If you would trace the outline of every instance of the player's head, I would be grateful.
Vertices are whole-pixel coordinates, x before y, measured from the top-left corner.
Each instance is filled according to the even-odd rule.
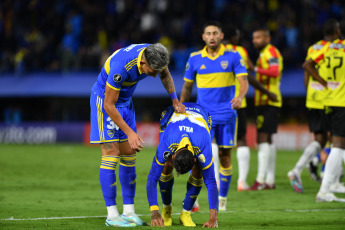
[[[324,37],[332,37],[329,39],[335,39],[339,37],[341,32],[339,22],[335,19],[329,19],[324,23],[323,28],[323,33]]]
[[[204,25],[203,30],[202,38],[209,49],[215,50],[220,46],[221,42],[221,41],[224,37],[224,32],[223,34],[222,29],[220,23],[217,21],[209,21]]]
[[[176,152],[173,157],[173,164],[175,169],[178,174],[184,174],[188,172],[193,168],[195,161],[195,159],[193,153],[186,148],[183,148],[177,151]]]
[[[256,49],[260,50],[267,46],[270,42],[270,34],[268,29],[266,28],[259,28],[253,32],[253,44]]]
[[[229,39],[229,43],[233,45],[237,45],[240,38],[240,33],[239,29],[238,29],[234,26],[232,25],[230,25],[226,27],[225,32],[225,36]]]
[[[152,44],[147,47],[144,51],[142,60],[140,62],[141,67],[143,71],[146,75],[153,76],[155,77],[158,73],[162,72],[168,65],[170,60],[169,59],[169,55],[167,50],[162,44],[158,43],[154,44]]]

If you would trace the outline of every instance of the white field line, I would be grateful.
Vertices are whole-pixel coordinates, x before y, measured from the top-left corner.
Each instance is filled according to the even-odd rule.
[[[318,209],[302,210],[298,210],[286,209],[284,210],[276,210],[248,211],[222,211],[218,214],[227,213],[233,213],[242,212],[255,213],[276,212],[274,213],[283,212],[318,212],[323,211],[327,212],[338,211],[345,211],[345,209]],[[104,218],[107,216],[71,216],[69,217],[50,217],[30,218],[20,218],[18,219],[13,217],[5,219],[0,219],[0,221],[19,221],[38,220],[52,220],[71,219],[78,219],[97,218]],[[136,214],[139,216],[150,216],[150,214]],[[207,211],[201,211],[197,213],[210,213]],[[180,213],[173,213],[173,215],[180,215]]]

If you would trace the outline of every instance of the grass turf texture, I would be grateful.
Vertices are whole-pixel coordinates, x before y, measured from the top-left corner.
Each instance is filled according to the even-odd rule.
[[[0,145],[0,229],[104,229],[106,211],[98,179],[98,172],[101,159],[99,147],[89,147],[81,145]],[[315,203],[315,197],[320,185],[309,178],[309,174],[305,170],[302,176],[305,194],[296,194],[291,188],[286,175],[289,169],[293,167],[301,153],[296,151],[278,151],[277,156],[276,190],[266,191],[236,192],[237,174],[237,165],[235,150],[232,154],[233,158],[233,176],[228,199],[227,212],[219,212],[219,229],[344,229],[345,223],[345,203]],[[150,219],[148,203],[146,197],[146,181],[153,157],[156,149],[146,148],[137,155],[137,188],[135,202],[135,209],[138,214],[143,214],[142,218],[149,223]],[[186,189],[187,174],[175,178],[173,197],[173,226],[169,229],[186,229],[180,225],[178,219]],[[191,215],[198,228],[209,219],[207,191],[204,185],[199,198],[200,212]],[[251,150],[251,165],[248,182],[253,182],[256,175],[257,151]],[[117,200],[119,211],[122,211],[121,187],[118,181],[118,195]],[[29,218],[72,217],[79,217],[86,216],[86,218],[62,219],[50,219],[28,220]],[[12,217],[25,220],[4,220]],[[135,227],[149,230],[152,227]],[[159,202],[161,207],[160,194],[158,194]],[[342,193],[339,197],[345,197]]]

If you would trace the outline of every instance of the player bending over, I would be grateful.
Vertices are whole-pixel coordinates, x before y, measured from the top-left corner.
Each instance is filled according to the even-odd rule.
[[[173,107],[169,107],[162,113],[162,117],[160,123],[160,141],[148,176],[147,185],[147,197],[149,202],[151,214],[151,226],[159,226],[163,227],[172,225],[172,190],[174,179],[172,171],[174,167],[178,174],[184,174],[192,170],[187,183],[187,192],[183,204],[183,208],[179,219],[181,224],[185,226],[196,226],[190,217],[190,212],[204,182],[208,190],[208,196],[210,212],[210,220],[204,223],[203,227],[218,227],[218,192],[214,172],[214,166],[212,157],[210,132],[211,120],[209,115],[204,108],[199,105],[192,103],[184,103],[186,109],[186,113],[181,114],[174,112]],[[157,183],[159,180],[160,189],[163,205],[162,217],[159,212],[157,196]]]

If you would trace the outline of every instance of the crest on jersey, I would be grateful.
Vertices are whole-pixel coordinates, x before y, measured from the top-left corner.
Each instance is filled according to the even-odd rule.
[[[245,67],[245,63],[243,59],[240,59],[240,64],[244,67]]]
[[[205,163],[206,161],[205,156],[202,154],[201,153],[198,157],[198,159],[201,161],[199,162]]]
[[[122,80],[122,76],[119,74],[114,74],[113,78],[114,82],[120,82]]]
[[[221,64],[220,62],[221,66],[224,70],[228,67],[229,63],[228,61],[221,61]]]
[[[113,130],[108,130],[107,132],[109,137],[112,138],[113,138],[115,131]]]
[[[171,155],[172,154],[168,151],[166,151],[163,153],[163,157],[165,160],[169,160],[168,159]]]

